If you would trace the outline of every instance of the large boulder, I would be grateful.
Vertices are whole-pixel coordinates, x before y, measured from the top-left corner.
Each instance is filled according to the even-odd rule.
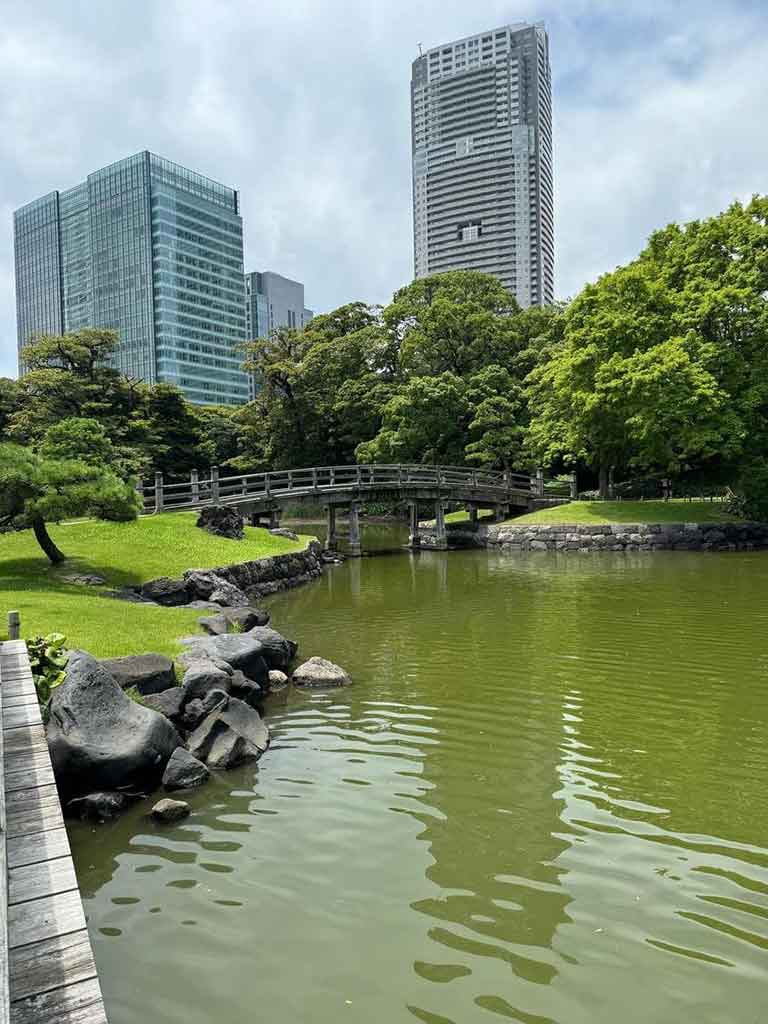
[[[184,674],[182,688],[185,695],[184,700],[185,705],[194,699],[203,699],[211,690],[221,690],[228,693],[231,687],[231,676],[208,659],[202,658],[188,666]]]
[[[257,711],[238,699],[230,697],[226,705],[209,714],[188,738],[188,751],[211,768],[229,768],[245,759],[258,759],[270,743],[268,731]]]
[[[220,689],[212,689],[202,697],[192,699],[186,704],[181,722],[182,727],[187,731],[193,731],[205,717],[218,707],[225,705],[228,699],[228,693]]]
[[[268,532],[273,535],[294,541],[298,541],[298,535],[293,531],[287,528],[280,527],[269,529]]]
[[[208,768],[183,747],[178,747],[173,753],[167,765],[161,782],[166,790],[171,791],[196,787],[202,785],[208,780],[210,773]]]
[[[161,577],[143,584],[140,589],[140,595],[146,599],[162,605],[171,606],[185,605],[191,597],[184,580],[167,577]]]
[[[201,509],[196,525],[212,534],[232,539],[244,539],[244,520],[242,515],[235,507],[223,506],[209,506]]]
[[[293,674],[292,681],[296,686],[317,688],[326,687],[339,687],[351,685],[351,679],[343,668],[323,658],[315,656],[311,658],[296,669]]]
[[[265,626],[256,626],[246,634],[261,643],[263,656],[269,668],[284,671],[288,666],[298,650],[298,644],[286,638],[272,628]]]
[[[221,614],[228,622],[243,632],[247,632],[256,626],[266,626],[270,620],[270,613],[262,608],[244,607],[231,607],[223,608]]]
[[[256,682],[247,678],[240,670],[235,670],[231,679],[232,688],[231,691],[232,695],[252,707],[257,707],[262,702],[264,695],[264,689]]]
[[[246,607],[249,603],[249,598],[241,589],[227,580],[221,579],[217,587],[211,592],[209,600],[213,603],[226,607]]]
[[[260,684],[266,683],[268,678],[268,667],[263,654],[263,646],[259,639],[250,633],[200,637],[183,638],[183,642],[189,646],[186,663],[207,659],[215,662],[219,660],[229,665],[232,670],[239,669],[249,678]]]
[[[142,695],[157,694],[175,686],[176,681],[173,663],[170,659],[159,654],[149,653],[106,659],[102,659],[101,663],[114,678],[123,689],[135,688]]]
[[[152,788],[160,781],[167,761],[180,742],[178,734],[168,719],[150,708],[130,700],[107,670],[92,656],[82,651],[74,651],[70,656],[64,682],[54,690],[49,706],[50,716],[47,728],[48,743],[59,790],[66,796],[105,790],[132,789],[138,791]]]
[[[209,602],[210,596],[224,579],[212,570],[200,569],[192,569],[184,572],[183,577],[186,586],[196,599]]]
[[[174,686],[160,693],[150,694],[143,698],[143,704],[168,718],[174,725],[179,726],[186,694],[182,686]]]
[[[228,632],[230,624],[227,618],[221,613],[202,617],[198,621],[198,623],[204,631],[210,635],[221,635]]]

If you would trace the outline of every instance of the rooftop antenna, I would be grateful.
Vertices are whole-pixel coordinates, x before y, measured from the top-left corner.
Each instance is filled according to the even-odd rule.
[[[423,56],[422,42],[418,42],[417,44],[419,51],[419,56]]]

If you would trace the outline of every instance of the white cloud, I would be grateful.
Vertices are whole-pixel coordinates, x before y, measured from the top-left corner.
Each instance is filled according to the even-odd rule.
[[[554,77],[557,268],[558,294],[571,295],[587,280],[635,255],[650,230],[670,220],[708,215],[767,186],[768,136],[763,127],[768,68],[763,47],[768,15],[748,2],[727,5],[600,0],[514,2],[425,0],[421,3],[332,0],[284,5],[277,0],[173,3],[59,4],[52,1],[23,4],[6,13],[0,58],[0,373],[15,372],[11,215],[14,208],[54,188],[66,188],[99,166],[146,147],[240,189],[245,226],[247,268],[271,268],[305,280],[308,304],[322,310],[357,298],[383,302],[411,275],[409,73],[419,40],[426,46],[510,21],[544,19],[550,32]]]

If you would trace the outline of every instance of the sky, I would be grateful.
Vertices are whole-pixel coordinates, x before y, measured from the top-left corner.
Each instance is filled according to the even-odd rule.
[[[409,69],[419,50],[516,21],[544,21],[549,34],[553,79],[556,264],[556,293],[561,299],[574,295],[588,281],[634,257],[656,226],[715,214],[734,201],[768,190],[768,5],[762,0],[568,0],[497,2],[488,0],[339,0],[112,0],[105,4],[67,0],[0,0],[0,375],[16,375],[16,349],[12,210],[48,191],[70,187],[99,167],[146,148],[240,190],[245,236],[245,269],[271,269],[305,282],[307,305],[319,312],[356,300],[383,302],[412,278]]]

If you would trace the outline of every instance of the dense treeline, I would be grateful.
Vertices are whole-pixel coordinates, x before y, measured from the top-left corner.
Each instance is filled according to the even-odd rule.
[[[215,463],[235,471],[350,463],[355,461],[416,462],[566,470],[575,467],[606,491],[609,473],[620,479],[656,475],[741,485],[750,512],[768,513],[768,198],[756,197],[713,218],[657,231],[636,260],[588,285],[570,304],[523,310],[495,278],[474,271],[455,271],[419,280],[399,290],[385,308],[355,302],[315,318],[304,330],[283,329],[244,345],[244,366],[259,382],[256,399],[243,408],[202,408],[189,405],[174,387],[131,382],[108,364],[118,340],[112,331],[89,329],[63,338],[43,337],[24,350],[28,370],[20,381],[0,380],[0,443],[7,450],[43,451],[50,428],[70,419],[70,458],[96,424],[109,448],[109,469],[122,480],[157,469],[173,475]]]

